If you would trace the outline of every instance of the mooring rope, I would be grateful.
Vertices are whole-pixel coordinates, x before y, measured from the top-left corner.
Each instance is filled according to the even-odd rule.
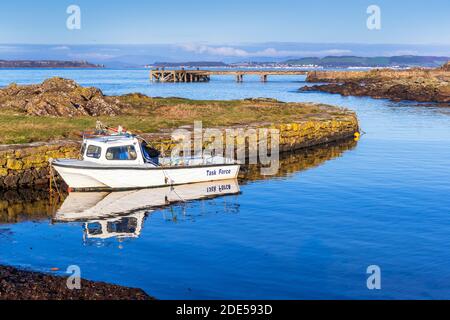
[[[52,193],[52,185],[54,184],[56,190],[60,198],[61,198],[62,195],[57,184],[55,175],[53,169],[52,165],[53,159],[49,159],[49,165],[50,183],[50,193]]]

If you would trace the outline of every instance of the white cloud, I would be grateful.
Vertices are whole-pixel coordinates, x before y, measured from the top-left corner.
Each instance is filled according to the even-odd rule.
[[[0,46],[0,52],[4,53],[13,52],[19,52],[23,51],[23,49],[17,46],[1,45]]]
[[[342,55],[349,54],[353,51],[349,50],[336,49],[322,50],[314,51],[292,50],[279,50],[272,48],[268,48],[261,51],[253,52],[248,54],[252,56],[271,57],[276,57],[299,56],[314,56],[335,55]]]
[[[65,51],[70,50],[70,47],[66,46],[57,46],[50,48],[50,50],[61,51]]]
[[[321,55],[347,55],[352,53],[352,51],[351,50],[341,49],[332,49],[328,50],[318,51],[320,54]]]
[[[87,52],[89,53],[70,54],[68,56],[74,59],[85,60],[92,59],[105,60],[113,58],[115,58],[115,55],[96,53],[98,52]]]
[[[254,51],[250,51],[238,48],[226,46],[213,46],[194,44],[184,44],[180,46],[184,51],[193,52],[199,54],[205,54],[221,56],[234,57],[276,57],[299,56],[313,56],[336,55],[340,55],[349,54],[353,51],[349,50],[337,49],[333,49],[314,51],[292,50],[280,50],[273,48],[267,48],[262,50]]]
[[[181,46],[185,51],[198,53],[199,54],[205,54],[225,56],[230,56],[243,57],[248,56],[248,52],[244,50],[231,47],[215,47],[204,45],[189,44],[185,44]]]
[[[100,48],[99,51],[108,52],[120,52],[121,50],[122,49],[114,48]]]

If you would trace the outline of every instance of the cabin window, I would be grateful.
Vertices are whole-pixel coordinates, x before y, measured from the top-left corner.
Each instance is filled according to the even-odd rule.
[[[101,147],[100,147],[93,145],[89,145],[87,149],[86,154],[87,157],[99,159],[101,155]]]
[[[112,147],[107,149],[106,158],[108,160],[136,160],[137,158],[137,154],[135,148],[131,145],[129,146]]]

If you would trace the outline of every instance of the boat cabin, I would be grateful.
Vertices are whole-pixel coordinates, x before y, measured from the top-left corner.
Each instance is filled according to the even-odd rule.
[[[158,165],[159,154],[155,149],[149,148],[146,143],[131,135],[114,135],[110,136],[102,136],[84,139],[82,144],[81,155],[84,161],[88,161],[98,163],[110,165],[141,165],[147,163],[155,165]]]

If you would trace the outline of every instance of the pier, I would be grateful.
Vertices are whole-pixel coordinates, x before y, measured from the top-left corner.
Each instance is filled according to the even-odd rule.
[[[236,70],[183,70],[185,69],[177,70],[166,70],[157,68],[150,71],[150,80],[153,82],[206,82],[210,81],[210,77],[213,75],[229,75],[234,76],[237,82],[243,82],[245,75],[253,75],[259,76],[262,82],[268,82],[268,76],[280,75],[284,76],[289,75],[307,75],[308,71],[302,70]]]
[[[150,71],[150,80],[153,82],[206,82],[210,80],[210,75],[206,72],[198,70],[173,70],[155,69]]]

